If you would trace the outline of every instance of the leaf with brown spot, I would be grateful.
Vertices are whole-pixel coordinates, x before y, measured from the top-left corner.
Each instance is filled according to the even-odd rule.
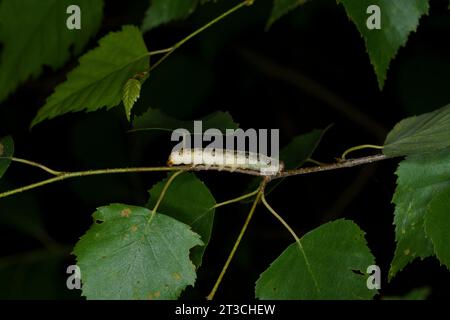
[[[158,211],[163,213],[191,226],[192,230],[200,235],[202,240],[205,245],[201,247],[197,247],[192,250],[191,259],[198,268],[201,264],[203,253],[209,241],[211,234],[215,211],[213,208],[216,202],[206,185],[201,181],[192,173],[183,173],[174,180],[166,193],[162,202],[159,207]],[[147,208],[153,208],[167,180],[166,179],[153,186],[150,192],[150,199]]]
[[[433,239],[425,226],[425,221],[432,215],[436,209],[430,205],[434,197],[445,189],[450,188],[450,148],[442,150],[420,155],[412,155],[408,157],[400,163],[396,173],[398,177],[397,182],[397,187],[392,201],[395,205],[394,220],[397,245],[389,274],[389,279],[391,279],[408,264],[418,257],[422,259],[436,254],[437,247],[433,243]],[[440,221],[436,226],[447,234],[447,229]]]
[[[101,225],[94,222],[89,231],[80,239],[74,250],[82,276],[82,294],[90,299],[177,299],[187,285],[194,285],[196,277],[195,268],[189,257],[191,248],[202,245],[199,235],[190,230],[189,226],[163,214],[157,213],[149,223],[151,211],[145,208],[127,206],[120,204],[113,204],[106,207],[99,208],[93,215],[94,221],[102,221]],[[121,212],[128,208],[134,213],[127,219],[123,219]]]
[[[122,217],[126,217],[128,218],[130,216],[131,212],[132,211],[128,208],[125,209],[121,211],[121,215]]]
[[[174,279],[179,280],[181,280],[181,278],[180,274],[175,272],[174,274],[173,272],[173,275]]]

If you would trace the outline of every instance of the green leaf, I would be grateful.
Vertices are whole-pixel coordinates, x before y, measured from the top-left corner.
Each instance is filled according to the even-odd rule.
[[[227,129],[235,129],[239,128],[239,124],[234,121],[231,115],[227,112],[220,111],[216,111],[200,119],[203,123],[203,130],[206,130],[210,128],[215,128],[223,132]],[[190,123],[191,127],[193,131],[192,121],[190,122],[189,121],[185,124]]]
[[[5,137],[0,140],[0,178],[3,178],[2,177],[8,168],[11,162],[11,157],[13,156],[14,152],[14,144],[13,139],[9,136]]]
[[[449,248],[450,240],[450,183],[447,183],[447,187],[435,195],[430,202],[428,208],[428,212],[425,218],[425,231],[433,243],[436,255],[442,263],[446,265],[450,271],[450,252]],[[449,167],[450,163],[448,163]]]
[[[148,31],[162,24],[165,24],[173,20],[177,20],[185,18],[194,12],[198,4],[207,2],[208,0],[153,0],[151,5],[147,11],[145,17],[143,21],[142,28],[143,32]]]
[[[328,131],[331,126],[326,127],[328,128],[322,129],[316,129],[306,134],[300,135],[296,137],[287,145],[280,151],[280,159],[284,162],[286,170],[294,169],[300,167],[311,157],[315,150],[318,146],[324,134]]]
[[[424,227],[424,221],[427,215],[431,215],[433,222],[433,217],[440,214],[433,211],[436,209],[429,204],[435,196],[450,186],[450,148],[432,153],[410,156],[401,162],[396,172],[398,177],[396,190],[392,200],[395,205],[394,220],[397,245],[389,274],[389,279],[391,279],[410,262],[419,257],[423,259],[434,254],[435,249],[431,240]]]
[[[299,6],[304,4],[308,1],[306,0],[274,0],[274,3],[270,18],[269,19],[267,24],[267,28],[268,28],[277,20],[290,11],[293,10]]]
[[[406,44],[409,34],[417,29],[421,16],[428,13],[429,7],[428,0],[357,0],[337,0],[344,5],[348,16],[356,25],[359,31],[364,39],[369,56],[376,73],[380,89],[382,89],[384,85],[388,68],[391,61],[396,55],[400,47]],[[367,13],[367,8],[372,5],[377,5],[381,11],[381,29],[374,29],[372,30],[367,27],[367,21],[371,15]]]
[[[194,232],[200,235],[204,246],[194,248],[191,253],[191,258],[193,262],[198,268],[201,264],[203,254],[210,239],[214,218],[215,209],[213,209],[216,202],[209,190],[202,181],[201,181],[192,173],[183,173],[174,180],[167,191],[159,207],[158,211],[176,219],[190,226]],[[167,180],[166,179],[154,185],[150,191],[150,198],[147,207],[153,209]]]
[[[383,153],[389,156],[397,156],[419,154],[447,148],[450,146],[450,104],[437,110],[417,116],[407,118],[399,122],[388,134],[384,144]]]
[[[151,213],[149,209],[119,204],[113,204],[106,207],[99,208],[93,215],[95,221],[89,230],[80,240],[74,249],[74,253],[77,257],[77,264],[81,269],[82,293],[89,299],[176,299],[185,287],[194,284],[196,278],[195,267],[189,259],[189,250],[198,245],[202,245],[200,238],[196,233],[192,232],[188,226],[170,217],[157,213],[149,223]]]
[[[35,78],[41,74],[45,65],[55,69],[60,67],[69,59],[72,46],[75,55],[79,54],[90,38],[97,32],[102,18],[103,0],[49,0],[45,1],[23,0],[19,3],[15,0],[2,0],[0,4],[0,42],[4,45],[0,57],[0,101],[4,99],[15,90],[17,86],[24,82],[29,78]],[[81,30],[69,30],[66,26],[66,19],[70,16],[66,12],[67,7],[71,5],[78,5],[81,10]]]
[[[377,291],[368,289],[366,283],[367,277],[359,273],[366,273],[367,267],[374,264],[374,259],[364,239],[364,232],[353,222],[341,219],[333,222],[327,223],[308,233],[301,240],[303,250],[295,243],[290,245],[271,265],[260,277],[256,284],[256,297],[260,299],[283,299],[287,300],[306,299],[371,299]]]
[[[324,134],[328,131],[331,125],[324,129],[316,129],[306,134],[303,134],[296,137],[280,151],[280,159],[284,164],[285,170],[295,169],[301,167],[312,155],[318,146]],[[250,192],[256,189],[260,183],[261,179],[257,177],[256,178],[252,178],[245,192]],[[270,182],[266,188],[266,195],[270,194],[276,187],[284,181],[284,178],[283,178],[273,182]],[[253,198],[243,201],[245,202],[252,202]]]
[[[45,119],[51,119],[66,113],[85,110],[89,112],[97,110],[104,107],[111,108],[119,104],[122,97],[122,90],[127,80],[140,73],[149,70],[149,57],[148,52],[139,29],[132,26],[123,26],[122,31],[109,33],[99,41],[99,46],[81,57],[79,66],[69,73],[65,82],[55,88],[55,92],[48,98],[44,107],[40,109],[32,123],[32,127]]]
[[[168,116],[159,110],[150,108],[149,110],[142,115],[134,118],[133,125],[134,131],[160,130],[169,131],[179,128],[184,128],[192,132],[194,128],[193,121],[182,121]],[[203,131],[212,128],[216,128],[222,131],[229,129],[235,129],[239,127],[237,123],[236,124],[228,112],[216,111],[200,119],[202,122],[202,127]]]
[[[140,96],[141,86],[141,82],[138,80],[133,78],[128,80],[124,86],[123,91],[123,96],[122,98],[125,109],[127,120],[130,121],[131,117],[131,113],[133,106],[139,97]]]

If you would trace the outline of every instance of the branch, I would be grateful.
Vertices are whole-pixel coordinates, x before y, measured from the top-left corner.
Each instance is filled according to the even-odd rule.
[[[227,11],[193,32],[186,37],[181,40],[171,47],[166,49],[158,50],[149,52],[149,56],[158,54],[165,53],[155,64],[151,66],[148,72],[151,72],[173,53],[173,52],[184,44],[191,39],[202,32],[229,15],[241,8],[245,6],[249,6],[253,4],[253,0],[244,0],[244,1],[233,7]]]
[[[3,198],[30,190],[43,186],[57,182],[69,179],[80,177],[109,174],[128,173],[156,172],[159,171],[176,171],[183,170],[187,171],[192,169],[192,167],[186,166],[181,166],[177,167],[145,167],[123,168],[107,169],[93,170],[74,172],[66,172],[59,175],[55,177],[8,191],[0,193],[0,198]]]
[[[202,165],[193,167],[188,165],[165,167],[140,167],[122,168],[106,169],[71,172],[60,172],[57,176],[45,180],[8,191],[0,193],[0,199],[16,194],[20,193],[53,183],[69,179],[88,176],[125,173],[161,172],[168,171],[220,171],[264,177],[269,181],[287,177],[325,171],[336,170],[336,169],[352,167],[388,159],[384,154],[377,155],[347,160],[336,163],[285,171],[273,176],[264,176],[260,171],[243,169],[238,169],[214,166],[206,166]],[[45,166],[35,163],[37,165],[45,167]],[[58,172],[51,169],[51,171]]]
[[[355,167],[360,165],[373,163],[379,161],[384,160],[390,158],[388,156],[381,154],[370,156],[359,158],[346,160],[335,163],[319,166],[309,167],[291,170],[286,171],[282,172],[277,175],[272,177],[271,180],[287,177],[307,174],[325,171],[335,170],[343,168]]]
[[[9,158],[11,161],[20,163],[35,167],[39,168],[48,173],[55,176],[59,176],[65,173],[63,172],[54,170],[46,166],[39,163],[24,159],[12,157],[13,158]]]
[[[254,191],[241,196],[224,202],[219,203],[213,206],[211,209],[215,209],[220,207],[234,203],[239,202],[243,200],[247,199],[254,196],[255,195],[259,192],[259,188]]]
[[[257,195],[249,212],[243,226],[225,263],[221,272],[212,289],[210,293],[206,298],[208,301],[213,299],[224,276],[236,252],[243,237],[254,214],[256,207],[264,193],[264,189],[268,181],[267,179],[264,179],[259,186]]]
[[[181,170],[176,172],[172,175],[170,177],[165,184],[155,205],[153,209],[152,210],[151,215],[148,221],[147,226],[148,226],[154,217],[165,195],[171,184],[177,176],[184,172],[185,171]]]

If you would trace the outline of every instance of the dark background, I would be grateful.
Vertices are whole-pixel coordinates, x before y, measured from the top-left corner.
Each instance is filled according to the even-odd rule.
[[[367,143],[382,144],[386,133],[396,122],[407,116],[434,110],[450,102],[448,79],[450,72],[450,13],[447,1],[432,0],[430,15],[422,18],[417,32],[411,34],[406,47],[401,49],[391,65],[384,90],[380,91],[362,39],[355,26],[347,17],[343,7],[330,0],[316,0],[288,14],[266,31],[264,27],[273,3],[268,0],[258,0],[253,7],[243,9],[211,28],[184,46],[154,71],[143,87],[141,97],[135,110],[138,115],[149,107],[158,108],[175,117],[192,121],[216,110],[229,111],[242,128],[280,128],[282,146],[295,136],[334,123],[314,155],[320,161],[331,161],[350,146]],[[79,298],[79,290],[70,291],[65,288],[66,266],[76,263],[69,253],[80,236],[86,232],[92,221],[91,216],[96,207],[118,202],[144,206],[147,200],[147,190],[166,175],[156,173],[90,177],[58,183],[0,200],[0,298]],[[395,189],[395,172],[398,158],[378,164],[287,179],[269,198],[273,207],[302,235],[326,221],[344,217],[354,220],[367,234],[367,240],[383,273],[382,295],[400,295],[426,285],[432,289],[431,299],[448,298],[450,273],[433,258],[415,262],[404,269],[391,283],[387,283],[387,274],[395,247],[392,196]],[[12,134],[16,145],[16,156],[44,163],[55,169],[75,171],[98,168],[164,164],[170,149],[169,136],[158,133],[128,133],[130,126],[126,121],[122,107],[87,114],[81,113],[65,115],[28,130],[31,120],[55,87],[78,62],[75,56],[61,71],[46,70],[42,76],[23,85],[7,100],[0,104],[0,136]],[[293,241],[285,229],[263,208],[259,208],[218,293],[217,298],[253,298],[254,284],[261,272]],[[207,295],[220,271],[250,207],[245,203],[217,209],[213,234],[198,275],[196,289],[187,288],[183,298],[201,298]],[[231,6],[228,0],[203,5],[188,19],[164,26],[144,34],[149,51],[168,47]],[[124,24],[140,25],[149,1],[106,2],[102,27],[88,48],[94,48],[99,38]],[[209,172],[197,174],[206,183],[219,203],[242,194],[249,178],[245,176]],[[18,187],[44,178],[45,174],[36,169],[14,163],[0,182],[0,191]],[[353,108],[363,113],[378,129],[366,121],[355,121]],[[306,80],[301,83],[286,79],[291,74]],[[344,113],[336,109],[337,101],[345,101]],[[311,83],[319,84],[319,91],[311,93]],[[282,66],[282,72],[274,73],[275,66]],[[331,94],[331,101],[323,101]]]

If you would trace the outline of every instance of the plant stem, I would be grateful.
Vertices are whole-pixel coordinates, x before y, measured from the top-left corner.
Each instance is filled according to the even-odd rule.
[[[363,145],[355,146],[348,149],[342,154],[341,159],[344,160],[345,160],[347,155],[352,152],[355,151],[363,149],[371,148],[374,149],[383,149],[383,146],[369,144],[365,144]]]
[[[0,198],[2,198],[16,194],[33,189],[50,184],[72,178],[89,176],[109,174],[128,173],[154,172],[157,171],[176,171],[181,170],[185,171],[191,169],[190,167],[186,166],[181,166],[179,167],[145,167],[123,168],[92,170],[76,172],[67,172],[52,178],[44,180],[39,182],[15,189],[1,193],[0,194]]]
[[[64,174],[64,172],[62,172],[51,169],[44,165],[40,164],[39,163],[24,159],[12,157],[11,160],[11,161],[20,163],[35,167],[39,168],[43,170],[52,175],[57,176]]]
[[[242,228],[226,261],[219,276],[216,281],[210,293],[206,298],[208,300],[212,300],[214,297],[232,260],[243,237],[254,214],[256,207],[259,202],[264,191],[264,188],[267,182],[266,178],[261,184],[258,190],[256,198],[246,219]]]
[[[245,0],[222,14],[214,19],[203,26],[199,28],[192,33],[175,44],[173,47],[161,50],[150,52],[150,55],[154,54],[163,53],[165,52],[165,55],[160,58],[154,65],[150,67],[150,72],[158,66],[166,59],[177,49],[185,43],[194,37],[210,27],[224,18],[236,11],[244,6],[252,5],[252,1]]]
[[[93,170],[74,172],[63,172],[55,177],[8,191],[0,193],[0,198],[2,198],[30,190],[43,186],[68,179],[79,177],[108,174],[129,173],[155,172],[160,171],[223,171],[264,177],[260,172],[251,170],[238,169],[228,170],[225,168],[209,166],[197,166],[193,167],[189,165],[184,166],[162,167],[142,167],[120,168]],[[344,168],[352,167],[388,159],[388,157],[382,154],[360,158],[352,159],[326,165],[313,167],[309,167],[285,171],[273,176],[266,176],[267,181],[274,180],[291,176],[301,175]],[[35,162],[35,164],[42,168],[41,166],[46,167]],[[57,171],[47,168],[57,174]]]
[[[320,293],[320,288],[313,272],[312,273],[312,268],[310,262],[302,245],[300,239],[286,221],[268,204],[265,198],[264,194],[261,194],[261,199],[266,208],[272,213],[272,215],[276,217],[291,234],[294,238],[302,255],[303,255],[306,265],[310,274],[313,279],[316,288]]]
[[[311,158],[309,158],[304,162],[307,162],[321,166],[327,165],[325,164],[327,163],[320,162]]]
[[[161,54],[166,53],[172,50],[173,48],[174,47],[169,47],[171,48],[162,49],[151,51],[148,53],[149,56]]]
[[[175,178],[179,175],[185,171],[181,170],[174,173],[174,174],[170,176],[167,182],[166,182],[156,203],[155,206],[152,211],[151,217],[150,221],[153,218],[157,211],[168,189]]]
[[[363,164],[367,164],[387,159],[390,158],[382,154],[377,155],[359,158],[347,160],[335,163],[327,164],[322,166],[308,167],[291,170],[279,173],[279,174],[269,178],[272,180],[298,175],[301,175],[313,173],[333,170],[358,166]]]
[[[241,196],[224,202],[219,203],[213,206],[211,209],[215,209],[219,207],[238,202],[251,197],[257,194],[260,190],[259,187],[258,189],[254,191]]]
[[[276,217],[290,233],[298,244],[301,248],[302,246],[299,238],[294,231],[284,219],[269,205],[263,193],[261,196],[261,198],[262,202],[267,209],[272,213],[272,215]]]

